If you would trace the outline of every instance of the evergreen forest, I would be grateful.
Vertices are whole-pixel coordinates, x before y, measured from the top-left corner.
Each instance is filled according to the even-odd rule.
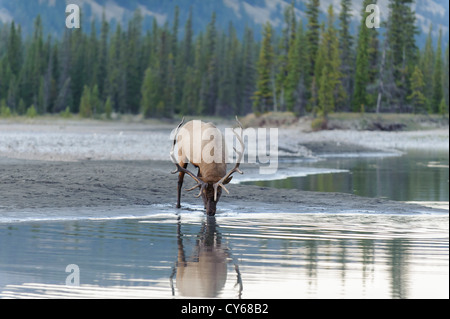
[[[141,114],[145,117],[171,118],[175,115],[233,116],[274,111],[290,111],[298,115],[313,114],[325,117],[332,112],[373,112],[447,114],[449,103],[449,46],[441,31],[437,43],[433,43],[431,35],[435,28],[431,24],[425,47],[418,48],[415,38],[418,32],[413,6],[414,0],[389,0],[389,14],[378,28],[368,28],[365,21],[372,18],[365,8],[376,0],[364,0],[359,27],[354,35],[350,30],[352,0],[340,0],[339,11],[329,7],[326,19],[322,23],[319,17],[320,0],[307,0],[306,18],[301,20],[296,16],[293,4],[285,9],[282,32],[276,32],[270,23],[265,23],[261,29],[262,36],[255,37],[254,29],[249,28],[239,37],[232,23],[225,29],[219,29],[216,24],[216,13],[212,12],[206,29],[194,34],[192,24],[192,10],[185,26],[179,25],[178,8],[170,22],[160,25],[154,20],[151,28],[142,30],[142,13],[137,9],[127,25],[116,24],[113,29],[103,14],[101,21],[92,20],[90,33],[85,33],[82,28],[66,29],[60,39],[44,34],[41,17],[35,17],[32,35],[23,36],[21,26],[14,23],[0,24],[0,116],[66,113],[76,113],[83,117],[109,116],[113,113],[126,114]]]

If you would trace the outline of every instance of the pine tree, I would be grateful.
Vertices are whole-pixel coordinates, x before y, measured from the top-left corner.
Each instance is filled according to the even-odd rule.
[[[244,34],[243,42],[241,46],[242,53],[241,54],[241,60],[240,75],[237,79],[237,86],[239,91],[238,106],[238,114],[243,115],[252,112],[252,97],[255,90],[256,75],[255,56],[257,52],[255,49],[253,33],[252,28],[246,27]]]
[[[196,106],[198,102],[198,89],[197,76],[197,72],[192,66],[188,66],[185,73],[184,80],[183,93],[180,110],[180,114],[185,115],[191,114],[195,114],[196,110]]]
[[[449,44],[447,41],[447,44],[445,52],[445,63],[443,75],[443,82],[444,101],[445,103],[447,108],[447,112],[448,114],[449,102],[449,54]]]
[[[195,61],[194,65],[195,75],[195,80],[194,84],[196,85],[194,94],[196,95],[195,99],[196,103],[191,106],[194,110],[194,114],[204,114],[206,106],[206,94],[204,93],[206,89],[206,66],[205,57],[204,40],[204,36],[201,32],[197,37],[196,41],[195,50]]]
[[[367,89],[369,82],[369,57],[370,35],[370,29],[366,25],[366,20],[369,13],[365,12],[365,7],[373,2],[370,0],[364,0],[363,6],[362,17],[359,29],[357,46],[356,53],[356,59],[355,80],[352,103],[352,108],[353,112],[359,112],[361,109],[366,108],[369,100]]]
[[[192,42],[193,40],[192,14],[192,7],[190,7],[189,14],[188,18],[186,22],[184,32],[183,49],[181,54],[183,55],[183,61],[184,65],[188,66],[192,65],[194,61],[193,56],[194,55]]]
[[[140,106],[141,104],[141,113],[147,118],[155,116],[155,105],[154,92],[155,80],[151,69],[152,68],[148,67],[145,73],[144,79],[141,90],[141,97],[142,95]]]
[[[123,61],[125,68],[125,81],[126,89],[125,96],[126,104],[125,106],[127,111],[135,114],[139,112],[139,107],[140,97],[139,95],[142,82],[143,71],[140,67],[140,63],[141,59],[140,54],[141,51],[140,46],[140,41],[142,26],[142,14],[138,8],[134,13],[133,18],[129,21],[126,42],[126,46],[124,50],[125,55]]]
[[[420,65],[421,71],[423,75],[423,80],[425,84],[423,93],[426,99],[427,108],[431,110],[432,90],[433,77],[434,65],[434,52],[432,42],[432,25],[430,25],[424,49],[421,53]]]
[[[306,40],[303,30],[302,24],[300,21],[296,34],[294,43],[290,48],[288,55],[288,68],[289,72],[286,81],[286,100],[287,110],[296,112],[298,114],[305,112],[306,96],[305,80],[306,74],[305,70],[307,61],[307,54],[305,46]]]
[[[286,107],[286,81],[290,71],[288,68],[289,60],[289,54],[290,48],[294,45],[296,34],[296,20],[294,2],[291,2],[291,4],[285,8],[284,15],[284,27],[282,31],[282,35],[279,41],[278,49],[276,55],[276,67],[275,65],[276,73],[276,93],[277,101],[274,101],[280,110],[284,111]]]
[[[441,101],[443,97],[442,76],[442,66],[443,68],[441,44],[442,40],[442,31],[440,28],[439,34],[435,56],[434,63],[434,67],[432,83],[432,90],[431,111],[434,113],[439,113],[439,108]]]
[[[12,77],[11,70],[8,60],[5,55],[3,58],[0,58],[0,96],[6,96],[7,93],[9,88],[10,78]]]
[[[442,98],[440,103],[439,106],[439,114],[444,115],[449,113],[449,109],[447,104],[446,103],[444,98]]]
[[[91,90],[90,95],[90,102],[89,100],[91,107],[93,116],[94,115],[100,114],[103,112],[102,105],[99,95],[98,85],[96,84],[95,83]]]
[[[264,27],[264,34],[260,51],[258,65],[258,77],[256,86],[256,90],[253,97],[254,101],[253,105],[254,109],[254,112],[263,113],[271,110],[273,106],[274,77],[273,72],[273,56],[274,56],[272,44],[272,26],[268,21]]]
[[[238,92],[236,77],[238,70],[239,61],[238,60],[238,52],[240,49],[240,44],[237,38],[236,31],[230,21],[228,35],[222,34],[223,39],[221,42],[225,44],[219,52],[220,56],[218,60],[220,61],[218,95],[215,114],[223,116],[234,114],[236,114],[237,106],[237,90]]]
[[[164,95],[165,105],[163,113],[163,116],[170,119],[173,115],[175,100],[176,85],[175,76],[175,64],[173,54],[169,52],[167,67],[167,81],[164,88]]]
[[[80,101],[79,112],[81,117],[83,117],[88,118],[92,116],[91,94],[91,92],[90,88],[86,85],[85,84],[83,90],[82,95]]]
[[[54,104],[56,97],[56,82],[54,78],[55,58],[55,54],[53,49],[49,48],[49,55],[47,69],[43,77],[43,92],[42,101],[44,112],[53,112]],[[50,39],[48,42],[50,43]]]
[[[308,19],[307,26],[307,30],[306,34],[307,42],[308,62],[309,74],[308,84],[311,83],[311,79],[314,75],[315,65],[319,43],[320,31],[319,19],[319,14],[320,0],[310,0],[307,4],[307,15]],[[315,75],[318,77],[319,75]]]
[[[86,46],[87,41],[86,36],[82,33],[81,29],[72,29],[72,36],[70,46],[71,55],[70,68],[70,85],[72,96],[74,106],[72,110],[75,114],[79,112],[80,101],[84,90],[84,86],[87,85],[87,78],[89,74],[85,72],[86,68],[85,65],[87,61],[86,54],[87,53]]]
[[[105,80],[105,94],[111,98],[112,107],[115,112],[123,112],[125,103],[125,94],[126,88],[124,84],[125,80],[125,67],[124,62],[126,58],[124,47],[125,47],[124,42],[121,25],[119,23],[114,34],[111,39],[108,50],[107,65],[107,77]]]
[[[351,0],[341,0],[341,10],[339,16],[339,47],[341,56],[340,57],[342,62],[341,67],[342,79],[343,87],[346,93],[347,98],[344,102],[339,108],[340,110],[344,110],[348,111],[350,108],[350,103],[353,92],[354,60],[353,40],[353,36],[351,35],[349,30],[350,26],[351,15],[350,11],[351,7]]]
[[[67,106],[73,113],[76,107],[73,105],[72,90],[70,86],[71,80],[70,74],[72,58],[72,52],[71,43],[72,33],[70,29],[66,29],[63,35],[63,38],[60,46],[54,49],[54,54],[55,60],[53,74],[55,81],[56,96],[53,109],[54,112],[62,112]]]
[[[336,102],[341,101],[345,98],[345,93],[343,89],[341,79],[343,74],[340,72],[341,64],[339,46],[336,29],[334,27],[334,17],[332,5],[330,5],[328,11],[328,23],[326,31],[324,30],[319,48],[319,51],[316,63],[316,69],[315,74],[320,74],[318,92],[318,108],[319,112],[326,120],[329,113],[334,111]]]
[[[218,94],[218,69],[217,46],[217,38],[216,19],[216,15],[214,11],[212,14],[211,20],[208,25],[205,36],[205,61],[206,67],[205,72],[205,88],[203,92],[204,110],[207,115],[211,115],[215,114],[215,111]]]
[[[15,76],[13,74],[10,78],[10,82],[9,82],[7,94],[7,98],[6,102],[9,109],[20,114],[22,114],[23,113],[18,110],[19,94],[19,86]]]
[[[46,56],[44,51],[43,38],[42,21],[40,15],[38,15],[34,22],[34,27],[31,41],[23,66],[21,70],[19,79],[20,85],[21,96],[24,100],[26,105],[36,104],[37,102],[40,83],[40,77],[46,67],[44,58]]]
[[[84,71],[87,75],[86,82],[89,86],[93,86],[97,81],[99,70],[98,71],[99,66],[97,62],[98,54],[98,46],[97,33],[95,24],[95,20],[92,20],[91,25],[91,33],[88,39],[86,39],[86,60],[84,65],[85,69]]]
[[[112,106],[112,102],[110,97],[108,95],[108,99],[107,97],[104,108],[105,110],[106,119],[111,119],[111,116],[113,111]]]
[[[412,93],[408,98],[412,104],[414,113],[421,113],[426,111],[426,98],[423,93],[425,85],[423,80],[423,76],[420,67],[416,66],[412,75],[411,82],[411,87]]]
[[[328,118],[328,114],[334,110],[335,104],[333,93],[333,86],[334,84],[328,73],[327,67],[323,67],[322,72],[320,76],[320,82],[318,92],[318,114],[324,117],[326,122]]]
[[[20,26],[16,29],[14,21],[12,21],[11,24],[6,55],[12,75],[19,76],[20,67],[22,62],[22,46]]]
[[[107,95],[105,91],[106,82],[108,70],[107,69],[108,47],[109,24],[105,16],[105,11],[102,14],[101,26],[100,39],[98,50],[97,62],[98,64],[97,77],[96,82],[98,86],[99,91],[99,95],[102,100],[106,98]]]
[[[178,41],[179,9],[177,5],[175,12],[174,22],[173,27],[173,38],[172,49],[174,56],[174,86],[173,107],[175,112],[179,113],[182,100],[183,91],[184,83],[184,77],[187,66],[189,66],[185,62],[186,57],[183,51],[185,47],[182,41]],[[192,33],[191,37],[190,41],[192,41]],[[184,32],[187,32],[186,27]],[[188,45],[191,46],[192,42]]]
[[[417,48],[415,42],[415,35],[417,32],[417,28],[415,24],[415,14],[412,9],[412,4],[415,0],[390,0],[389,7],[389,13],[386,30],[386,36],[388,43],[388,57],[392,66],[393,76],[395,80],[395,86],[390,93],[393,98],[391,101],[395,104],[390,108],[396,111],[405,111],[406,99],[409,88],[408,80],[413,70],[413,65],[417,64]]]

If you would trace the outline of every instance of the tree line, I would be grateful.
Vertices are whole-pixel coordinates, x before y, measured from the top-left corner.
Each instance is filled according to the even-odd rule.
[[[193,32],[191,11],[185,25],[179,26],[179,11],[177,7],[171,24],[158,25],[155,19],[151,28],[143,33],[142,26],[143,16],[137,9],[125,29],[119,22],[113,31],[104,14],[100,22],[93,20],[89,35],[81,29],[66,29],[61,39],[55,39],[50,35],[44,36],[41,17],[35,18],[33,33],[24,39],[20,26],[12,22],[8,25],[0,26],[0,115],[14,114],[77,113],[85,117],[116,113],[142,114],[146,117],[171,117],[175,114],[192,115],[242,115],[252,112],[291,111],[299,115],[310,113],[326,116],[331,112],[349,111],[358,112],[381,112],[448,113],[449,48],[447,43],[443,54],[442,33],[440,29],[437,45],[433,46],[430,28],[425,48],[418,48],[414,39],[418,31],[411,0],[389,0],[390,14],[380,29],[366,27],[366,6],[377,1],[364,0],[357,35],[350,32],[351,0],[341,0],[338,17],[334,15],[333,6],[329,7],[326,21],[319,23],[319,0],[308,0],[305,21],[298,20],[293,3],[284,9],[283,31],[277,33],[268,21],[263,27],[261,42],[256,40],[253,29],[247,28],[240,39],[231,21],[226,31],[216,27],[216,14],[212,13],[208,27],[197,34]]]

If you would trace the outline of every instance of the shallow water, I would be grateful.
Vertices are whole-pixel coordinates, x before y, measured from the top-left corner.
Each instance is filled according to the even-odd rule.
[[[401,201],[449,201],[449,152],[427,152],[411,151],[403,155],[396,153],[388,154],[382,153],[350,154],[328,154],[319,160],[306,160],[294,162],[292,158],[282,158],[279,165],[282,171],[289,171],[293,174],[297,171],[304,170],[305,174],[274,180],[256,181],[247,181],[243,183],[280,188],[293,188],[310,191],[335,192],[348,193],[368,197],[386,198]]]
[[[54,212],[45,219],[37,217],[31,212],[13,215],[0,222],[0,298],[60,297],[64,298],[95,297],[181,298],[193,296],[227,298],[449,298],[449,292],[449,222],[448,213],[425,214],[335,213],[284,213],[263,209],[259,212],[247,212],[223,205],[215,218],[206,218],[199,205],[177,210],[170,205],[158,205],[149,207],[133,207],[108,210],[94,209],[83,214],[60,211],[59,215]],[[70,286],[77,281],[66,280],[76,273],[66,272],[66,267],[72,264],[78,265],[80,286]]]
[[[280,162],[280,172],[271,178],[284,177],[284,181],[255,182],[260,186],[291,187],[307,190],[346,192],[364,196],[385,197],[403,201],[430,201],[447,202],[446,211],[417,211],[409,213],[341,210],[328,211],[290,206],[279,207],[262,203],[244,207],[222,202],[215,218],[206,218],[200,205],[184,205],[182,210],[175,209],[172,203],[147,206],[52,209],[20,211],[3,211],[0,217],[0,298],[170,298],[201,297],[234,298],[449,298],[448,153],[442,157],[420,153],[389,157],[368,155],[356,158],[344,157],[327,158],[322,161]],[[250,169],[241,178],[258,177]]]

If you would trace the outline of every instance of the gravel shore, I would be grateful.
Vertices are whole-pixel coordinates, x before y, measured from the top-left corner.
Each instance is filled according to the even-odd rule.
[[[169,174],[174,165],[167,159],[170,148],[169,134],[173,124],[114,123],[90,121],[82,122],[60,122],[55,123],[39,123],[29,124],[0,122],[0,212],[5,211],[44,208],[73,207],[113,207],[131,205],[147,205],[163,203],[175,203],[177,176]],[[279,145],[289,153],[301,156],[310,156],[333,149],[333,152],[354,152],[360,150],[398,150],[419,149],[448,151],[448,130],[386,133],[381,132],[328,131],[313,133],[296,132],[292,129],[279,129]],[[434,211],[430,208],[381,199],[364,198],[346,194],[310,192],[233,184],[229,187],[231,195],[224,194],[218,206],[237,203],[245,206],[264,203],[272,205],[281,212],[285,208],[298,207],[299,212],[342,211],[413,212]],[[182,202],[199,204],[201,200],[193,197],[191,193],[183,193]],[[185,187],[192,185],[190,180]]]

